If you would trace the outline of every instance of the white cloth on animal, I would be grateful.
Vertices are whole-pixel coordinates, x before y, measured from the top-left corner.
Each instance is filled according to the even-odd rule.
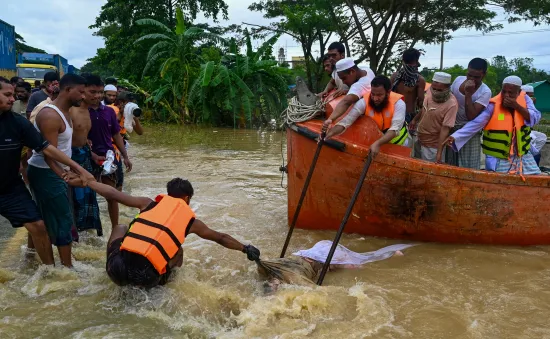
[[[362,265],[368,263],[384,260],[390,258],[397,252],[417,245],[418,244],[399,244],[388,246],[373,252],[360,253],[354,252],[339,244],[337,247],[330,264],[337,265]],[[333,242],[329,240],[324,240],[315,244],[311,249],[301,250],[293,254],[293,255],[311,259],[324,263],[330,251]]]

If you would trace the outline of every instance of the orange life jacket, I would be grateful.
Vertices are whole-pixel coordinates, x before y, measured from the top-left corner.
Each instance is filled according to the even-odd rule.
[[[392,120],[395,112],[395,104],[400,100],[404,99],[404,96],[400,94],[394,92],[390,92],[389,98],[387,106],[383,110],[383,112],[376,112],[370,105],[370,92],[366,92],[363,97],[366,103],[365,115],[369,117],[375,121],[381,131],[384,133],[391,127]],[[405,123],[402,128],[394,139],[390,141],[390,143],[400,145],[404,144],[408,135],[408,131]]]
[[[147,258],[150,262],[160,274],[164,274],[168,263],[175,255],[185,240],[185,235],[188,228],[195,219],[195,214],[184,200],[162,195],[160,195],[155,199],[158,204],[150,210],[140,213],[133,222],[121,245],[120,249],[135,253]]]
[[[120,132],[121,135],[123,135],[127,134],[127,130],[125,129],[124,124],[125,118],[124,120],[124,115],[121,116],[123,117],[119,120],[120,109],[117,106],[113,105],[109,105],[109,107],[113,108],[116,114],[117,120],[121,129]]]
[[[517,150],[519,156],[526,154],[530,148],[531,136],[530,138],[531,128],[526,125],[523,116],[515,110],[512,114],[509,109],[503,106],[501,94],[491,98],[490,102],[494,105],[494,110],[489,123],[485,126],[482,147],[485,154],[504,159],[508,159],[510,154],[514,154],[514,148],[512,144],[514,134],[515,135]],[[522,91],[517,99],[519,105],[526,108],[527,104],[525,98],[526,93]]]

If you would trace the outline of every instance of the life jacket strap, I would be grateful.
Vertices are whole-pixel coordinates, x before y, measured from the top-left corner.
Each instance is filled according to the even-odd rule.
[[[136,220],[134,221],[163,231],[169,235],[171,239],[177,247],[181,247],[183,245],[182,244],[171,230],[163,225],[144,219],[140,218],[134,219]]]
[[[130,233],[126,235],[128,237],[140,240],[151,244],[157,248],[167,263],[171,260],[171,259],[163,248],[160,243],[159,243],[155,240],[138,234],[132,233]]]

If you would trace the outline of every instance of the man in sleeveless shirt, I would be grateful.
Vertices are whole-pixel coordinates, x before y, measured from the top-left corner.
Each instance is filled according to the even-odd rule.
[[[57,162],[43,156],[43,154],[35,151],[29,161],[28,174],[31,189],[43,218],[51,241],[58,249],[63,266],[72,267],[71,246],[75,236],[72,231],[74,224],[67,184],[61,177],[65,171]],[[84,99],[85,79],[78,75],[68,74],[61,79],[60,86],[60,93],[57,99],[42,109],[36,116],[35,126],[52,146],[56,147],[70,158],[71,154],[73,126],[69,111],[73,107],[78,107]]]
[[[404,51],[402,58],[402,67],[392,75],[391,79],[393,92],[398,93],[404,96],[404,100],[407,108],[407,113],[406,120],[409,124],[416,115],[416,112],[422,108],[425,94],[424,94],[426,83],[425,79],[419,74],[418,69],[420,66],[419,60],[421,53],[416,49],[412,48]]]

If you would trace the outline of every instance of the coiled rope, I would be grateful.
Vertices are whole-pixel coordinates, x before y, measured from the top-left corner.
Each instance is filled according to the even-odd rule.
[[[331,94],[323,100],[317,100],[314,105],[307,105],[303,104],[299,101],[297,97],[293,97],[290,101],[287,108],[282,112],[281,116],[282,126],[300,122],[304,122],[312,119],[320,113],[324,112],[327,104],[336,98]]]

